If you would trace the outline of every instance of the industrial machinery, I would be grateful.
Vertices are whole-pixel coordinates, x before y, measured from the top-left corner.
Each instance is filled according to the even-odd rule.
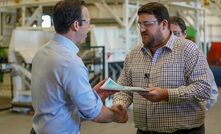
[[[41,30],[43,29],[34,29],[36,30],[30,29],[26,29],[22,28],[24,29],[16,29],[13,31],[9,47],[9,61],[11,64],[12,70],[11,75],[12,73],[13,95],[12,102],[12,106],[21,107],[31,107],[31,92],[30,88],[31,72],[30,74],[31,69],[31,65],[32,59],[34,55],[37,51],[39,47],[40,47],[44,44],[50,39],[52,38],[53,34],[52,32]]]
[[[21,28],[18,28],[13,31],[9,47],[9,61],[11,68],[12,72],[11,70],[13,88],[12,107],[31,107],[31,103],[32,99],[31,96],[31,89],[30,84],[32,75],[31,74],[32,60],[34,56],[38,49],[52,38],[55,32],[51,29]],[[92,86],[96,85],[100,80],[104,79],[105,69],[105,50],[104,46],[87,46],[85,43],[80,50],[79,55],[88,69],[89,73],[89,80]]]
[[[101,79],[109,77],[116,81],[123,67],[123,63],[126,55],[135,45],[141,43],[139,31],[136,26],[137,20],[137,12],[140,6],[145,3],[152,1],[150,0],[87,0],[87,6],[90,12],[92,26],[88,41],[86,45],[86,49],[79,53],[88,68],[90,74],[89,77],[92,86]],[[44,30],[45,17],[50,18],[46,21],[49,22],[49,27],[51,27],[52,6],[59,0],[2,0],[0,3],[1,10],[5,12],[0,17],[2,18],[6,18],[7,22],[14,22],[12,26],[4,25],[5,22],[0,21],[0,36],[5,37],[11,37],[9,45],[9,62],[12,63],[13,97],[13,105],[21,105],[17,103],[22,101],[22,104],[31,102],[30,94],[31,62],[34,55],[38,48],[46,42],[52,37],[53,30]],[[194,27],[197,33],[195,39],[196,43],[200,46],[204,53],[207,54],[210,45],[212,41],[221,42],[221,37],[220,32],[214,32],[221,27],[215,23],[219,21],[217,15],[220,15],[221,6],[220,0],[208,0],[203,2],[199,0],[158,0],[163,3],[168,7],[171,15],[177,15],[184,18],[188,26]],[[16,25],[22,28],[16,28],[10,36],[5,31],[9,31]],[[9,15],[5,13],[6,9],[11,14]],[[7,34],[2,35],[3,31]],[[15,13],[17,13],[17,17],[15,17]],[[207,21],[209,20],[216,20],[214,21]]]

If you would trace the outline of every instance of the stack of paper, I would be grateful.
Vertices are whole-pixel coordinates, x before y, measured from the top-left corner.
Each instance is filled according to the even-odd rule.
[[[110,78],[106,79],[108,80],[99,88],[106,90],[110,90],[123,91],[138,92],[144,91],[148,91],[148,89],[146,89],[139,87],[134,87],[124,86],[120,85],[115,82]]]

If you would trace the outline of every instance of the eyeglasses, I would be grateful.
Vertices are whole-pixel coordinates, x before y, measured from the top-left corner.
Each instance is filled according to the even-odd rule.
[[[180,37],[184,34],[180,31],[172,31],[175,36]]]
[[[83,19],[78,21],[84,22],[89,25],[90,25],[90,20],[87,20]],[[77,20],[73,20],[68,24],[70,25],[75,21]]]
[[[142,22],[138,22],[137,27],[138,25],[138,29],[139,28],[143,27],[146,28],[156,23],[157,21],[158,23],[158,20],[154,20],[152,21],[145,21],[141,23]]]
[[[80,21],[83,22],[84,22],[89,25],[90,24],[90,20],[86,20],[84,19]]]

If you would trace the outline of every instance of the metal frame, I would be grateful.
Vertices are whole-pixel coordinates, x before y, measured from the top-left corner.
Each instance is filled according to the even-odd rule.
[[[128,50],[133,46],[129,45],[130,43],[131,38],[139,38],[134,34],[132,34],[130,30],[132,25],[136,20],[136,12],[139,7],[139,5],[147,2],[154,1],[152,0],[114,0],[116,1],[110,0],[87,0],[88,5],[89,4],[93,4],[97,8],[100,10],[107,10],[110,15],[119,25],[121,27],[125,28],[125,36],[124,34],[125,42],[126,46],[124,47]],[[194,10],[195,12],[192,19],[193,19],[195,23],[194,26],[198,29],[196,29],[198,34],[197,35],[196,43],[198,44],[201,42],[206,42],[203,44],[208,44],[208,38],[206,34],[208,30],[207,29],[206,15],[207,15],[206,9],[212,10],[213,15],[214,14],[219,15],[221,14],[220,10],[221,8],[221,0],[209,0],[209,6],[204,6],[201,0],[184,0],[186,1],[178,0],[161,0],[157,1],[160,2],[171,5],[178,6],[182,8],[184,8],[188,10]],[[40,17],[42,14],[42,10],[43,6],[51,6],[55,4],[55,3],[60,0],[17,0],[17,2],[14,1],[16,0],[4,0],[0,1],[0,6],[3,7],[8,7],[21,8],[22,10],[22,26],[29,26],[35,21],[39,22],[37,26],[40,26],[41,22],[41,18]],[[122,10],[117,12],[123,12],[123,16],[118,16],[120,15],[115,13],[111,7],[110,4],[114,4],[118,6],[120,5],[122,8]],[[27,17],[26,13],[25,15],[26,8],[32,7],[34,6],[38,6],[38,7],[33,13],[31,17]],[[205,54],[207,52],[206,48],[204,45],[202,48]],[[133,10],[133,13],[130,12]]]
[[[196,1],[190,4],[177,2],[172,2],[168,5],[172,8],[169,9],[173,9],[177,10],[178,14],[179,15],[187,22],[187,25],[192,26],[195,28],[196,28],[196,36],[195,40],[197,45],[201,48],[205,55],[207,54],[208,50],[207,51],[207,46],[209,43],[207,35],[207,26],[206,11],[205,7],[202,7],[199,0]],[[177,9],[175,8],[173,7],[177,7]]]
[[[106,52],[111,52],[116,53],[124,51],[127,53],[132,47],[140,42],[140,37],[138,31],[136,32],[133,24],[136,23],[137,17],[137,11],[140,5],[150,2],[155,0],[86,0],[87,4],[91,7],[90,13],[97,9],[97,12],[93,14],[96,18],[101,20],[104,19],[110,19],[114,20],[112,23],[125,31],[123,33],[124,47],[126,49],[120,50],[106,50]],[[208,26],[207,20],[208,10],[214,11],[215,15],[221,15],[220,9],[221,7],[221,0],[209,0],[209,5],[204,6],[201,0],[158,0],[158,2],[161,2],[170,7],[175,7],[175,6],[179,8],[178,12],[184,17],[189,15],[189,18],[184,18],[188,24],[194,26],[197,32],[196,39],[196,43],[199,44],[205,54],[207,54],[208,43],[210,45],[210,41],[208,37]],[[5,8],[11,7],[18,8],[22,9],[22,26],[31,26],[35,20],[40,27],[41,21],[40,17],[42,14],[44,6],[51,6],[55,4],[58,0],[17,0],[16,4],[14,0],[0,0],[0,6]],[[28,17],[26,13],[26,8],[36,8],[32,15]],[[105,73],[107,78],[108,72],[108,60],[106,60],[106,64]],[[98,15],[105,11],[107,18],[104,18]],[[135,40],[136,40],[136,43],[130,43]],[[200,44],[203,42],[202,47]],[[182,12],[184,8],[185,12]],[[93,22],[93,17],[92,20]]]

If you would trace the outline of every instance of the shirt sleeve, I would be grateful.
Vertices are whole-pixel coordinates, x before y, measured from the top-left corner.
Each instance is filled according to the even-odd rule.
[[[133,101],[132,98],[133,100],[132,95],[133,97],[132,93],[126,92],[121,92],[114,94],[113,101],[113,103],[112,101],[113,105],[118,104],[120,104],[125,107],[129,107],[129,106],[132,102]],[[131,75],[130,77],[130,72],[128,71],[129,65],[129,56],[127,56],[125,60],[123,69],[118,80],[118,83],[125,86],[133,86],[132,84]]]
[[[214,77],[211,78],[212,82],[211,89],[211,94],[210,98],[206,101],[206,110],[208,110],[212,108],[215,104],[217,101],[219,93],[218,88],[215,81]],[[211,70],[210,71],[212,74]]]
[[[75,59],[75,63],[70,63],[69,67],[64,70],[62,81],[63,81],[63,86],[67,93],[70,97],[74,105],[76,105],[79,111],[79,115],[83,118],[86,119],[91,120],[98,116],[101,111],[103,104],[100,98],[92,89],[88,79],[88,73],[87,69],[84,65],[82,61],[80,59],[77,63]]]
[[[196,47],[191,47],[187,44],[183,44],[188,46],[186,48],[184,51],[184,61],[185,67],[184,71],[185,75],[185,86],[182,86],[174,89],[170,89],[168,90],[169,98],[169,102],[177,103],[183,101],[197,102],[202,101],[209,99],[210,95],[211,83],[211,79],[210,75],[209,68],[207,61],[205,57],[200,49]],[[191,44],[194,45],[196,44]]]

